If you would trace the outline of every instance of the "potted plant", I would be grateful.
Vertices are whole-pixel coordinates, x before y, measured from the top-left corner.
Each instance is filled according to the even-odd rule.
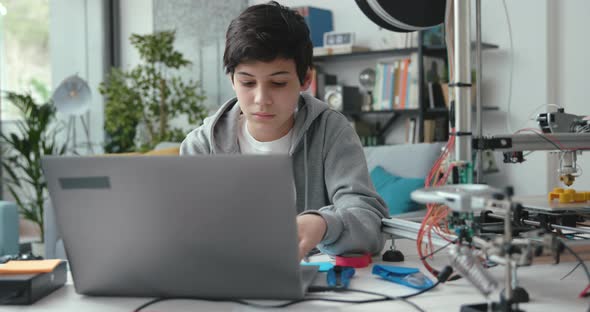
[[[203,103],[205,99],[204,93],[199,82],[190,80],[185,82],[177,74],[177,70],[190,65],[189,61],[184,58],[182,54],[174,49],[175,32],[168,31],[145,35],[133,34],[130,38],[131,43],[139,52],[141,63],[128,71],[113,68],[106,81],[100,84],[99,91],[106,97],[105,110],[105,122],[106,138],[105,151],[109,153],[117,153],[150,150],[161,141],[171,141],[180,142],[186,135],[187,131],[179,127],[175,127],[169,122],[175,117],[186,116],[190,124],[197,125],[201,123],[207,113]]]
[[[46,155],[63,155],[66,151],[66,144],[59,143],[56,137],[61,128],[56,122],[56,110],[50,100],[39,106],[30,94],[21,94],[14,92],[5,92],[5,98],[13,104],[22,118],[17,120],[15,130],[0,134],[2,142],[2,165],[5,173],[3,182],[19,208],[19,212],[23,218],[30,221],[39,227],[42,243],[44,238],[44,205],[48,198],[47,186],[41,167],[41,158]]]

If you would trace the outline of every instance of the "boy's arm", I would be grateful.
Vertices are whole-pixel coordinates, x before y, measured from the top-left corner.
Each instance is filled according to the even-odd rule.
[[[327,138],[328,145],[324,163],[324,171],[327,191],[334,204],[320,208],[318,212],[309,211],[305,213],[316,213],[321,215],[327,223],[327,230],[318,248],[328,254],[335,255],[353,252],[369,253],[374,254],[381,252],[384,244],[384,239],[381,233],[381,219],[389,215],[385,204],[374,188],[368,172],[365,156],[359,138],[352,127],[346,125],[332,138]]]

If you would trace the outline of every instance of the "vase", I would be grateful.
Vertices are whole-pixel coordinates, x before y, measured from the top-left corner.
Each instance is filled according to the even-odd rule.
[[[32,242],[31,245],[31,251],[34,256],[40,256],[44,258],[45,258],[45,243],[43,242]]]

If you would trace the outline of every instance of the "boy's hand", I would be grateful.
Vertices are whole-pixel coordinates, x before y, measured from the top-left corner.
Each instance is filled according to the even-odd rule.
[[[307,253],[313,249],[317,244],[319,244],[324,236],[327,229],[327,224],[325,220],[321,216],[314,214],[306,214],[297,217],[297,223],[299,243],[299,260],[303,259]]]

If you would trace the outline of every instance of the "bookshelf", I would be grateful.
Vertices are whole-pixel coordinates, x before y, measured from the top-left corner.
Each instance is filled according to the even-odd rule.
[[[414,96],[416,100],[407,102],[412,104],[403,108],[397,108],[362,111],[342,111],[355,125],[363,123],[363,129],[356,128],[363,143],[367,143],[363,136],[370,136],[375,138],[368,145],[384,145],[389,130],[394,124],[405,120],[407,122],[413,120],[415,127],[415,142],[424,142],[424,125],[426,120],[436,120],[440,123],[448,122],[449,110],[445,107],[430,107],[424,64],[425,56],[437,59],[444,62],[444,66],[448,68],[446,46],[423,46],[423,33],[418,31],[418,47],[356,52],[345,54],[338,54],[314,56],[314,63],[323,68],[328,67],[326,73],[338,76],[338,84],[358,87],[359,83],[354,76],[355,71],[351,67],[356,67],[356,72],[371,66],[375,67],[380,60],[391,58],[410,58],[413,54],[417,56],[415,60],[417,83],[417,92]],[[482,50],[498,49],[497,45],[482,43]],[[438,135],[438,140],[446,140],[448,136],[448,130],[438,130],[446,132],[444,137]],[[344,76],[353,77],[342,83],[340,78],[341,74]],[[499,109],[492,107],[484,107],[483,111],[495,110]]]
[[[413,47],[411,48],[388,49],[382,50],[375,50],[359,52],[355,52],[346,54],[336,54],[328,55],[314,56],[314,61],[319,62],[328,61],[332,61],[340,59],[364,59],[368,57],[373,58],[380,58],[396,56],[405,56],[419,51],[419,47]],[[427,47],[422,47],[423,55],[432,56],[446,57],[446,46],[429,46]],[[482,43],[482,49],[498,49],[497,45],[486,43]]]

